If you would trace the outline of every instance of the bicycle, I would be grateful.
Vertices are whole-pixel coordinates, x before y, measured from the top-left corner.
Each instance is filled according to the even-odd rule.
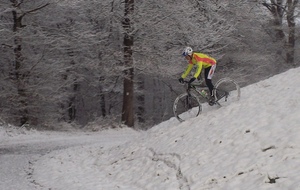
[[[188,81],[184,81],[184,85],[186,90],[186,92],[179,95],[175,100],[173,106],[173,111],[176,118],[181,122],[182,122],[190,118],[197,117],[202,111],[202,103],[206,102],[210,104],[211,106],[216,105],[220,106],[220,107],[240,99],[240,87],[237,82],[232,79],[228,78],[223,78],[218,80],[214,86],[213,92],[213,96],[215,100],[211,102],[210,99],[209,90],[207,86],[204,86],[198,83],[188,83]]]

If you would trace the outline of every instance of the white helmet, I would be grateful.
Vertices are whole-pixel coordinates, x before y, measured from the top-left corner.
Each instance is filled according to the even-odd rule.
[[[192,55],[193,51],[194,50],[190,47],[186,47],[183,52],[182,54],[183,56]]]

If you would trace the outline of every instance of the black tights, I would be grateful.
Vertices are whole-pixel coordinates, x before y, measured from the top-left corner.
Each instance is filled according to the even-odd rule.
[[[205,68],[205,80],[206,84],[209,89],[210,93],[211,96],[212,94],[212,92],[214,87],[212,83],[212,80],[210,79],[208,79],[208,77],[211,67],[207,67],[209,68]]]

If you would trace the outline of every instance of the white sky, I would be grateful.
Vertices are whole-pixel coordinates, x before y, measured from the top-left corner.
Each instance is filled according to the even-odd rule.
[[[140,132],[129,129],[109,130],[92,133],[74,133],[42,132],[19,130],[12,127],[0,127],[0,179],[0,189],[16,189],[87,190],[293,190],[300,189],[300,68],[297,68],[252,85],[242,88],[240,101],[221,108],[204,106],[203,112],[199,117],[180,123],[174,118],[160,124],[147,131]],[[34,150],[34,146],[50,150],[42,152],[38,155]],[[27,163],[22,165],[19,158],[28,159]],[[24,147],[25,153],[23,153],[20,147]],[[15,175],[9,170],[14,169]]]

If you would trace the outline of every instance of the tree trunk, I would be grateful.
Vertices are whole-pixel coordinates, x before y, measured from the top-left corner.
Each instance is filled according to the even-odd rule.
[[[77,113],[76,106],[76,95],[78,90],[79,84],[75,81],[77,80],[74,80],[73,89],[72,89],[73,91],[71,97],[69,98],[68,113],[68,117],[69,115],[68,121],[69,123],[73,122],[76,118],[76,111]]]
[[[294,60],[295,44],[295,18],[294,14],[295,8],[298,2],[298,0],[294,0],[294,3],[293,0],[288,0],[287,3],[287,8],[288,6],[287,13],[287,19],[289,30],[289,34],[287,42],[287,51],[286,55],[287,63],[292,64],[294,64]]]
[[[22,72],[22,67],[24,63],[24,58],[22,52],[22,38],[20,33],[18,32],[24,27],[26,27],[22,24],[22,20],[24,16],[30,13],[33,13],[49,5],[49,3],[46,4],[31,10],[25,11],[21,10],[20,6],[23,2],[24,1],[20,2],[16,0],[11,0],[11,1],[13,8],[12,12],[13,20],[14,45],[14,65],[12,74],[10,76],[11,79],[16,86],[17,91],[16,100],[18,108],[17,109],[17,117],[19,121],[17,121],[21,126],[29,122],[30,118],[29,117],[30,112],[29,114],[28,104],[29,100],[28,94],[29,96],[28,87],[28,77],[30,77],[25,75],[24,69]]]
[[[22,38],[18,35],[18,31],[22,28],[22,16],[18,16],[17,10],[18,8],[19,9],[17,2],[14,2],[13,6],[17,9],[13,10],[12,12],[14,25],[13,23],[14,41],[14,55],[15,59],[14,64],[14,75],[12,79],[14,82],[16,86],[17,90],[17,98],[19,109],[18,108],[19,113],[17,113],[20,120],[18,122],[21,126],[28,122],[29,119],[28,114],[29,113],[27,107],[26,86],[24,76],[24,74],[22,74],[21,67],[23,61],[22,48]]]
[[[298,2],[298,0],[287,0],[286,5],[286,6],[283,5],[283,1],[281,0],[271,0],[271,4],[265,3],[262,4],[269,9],[272,14],[274,18],[274,23],[277,41],[283,41],[285,44],[284,48],[286,52],[286,63],[290,64],[294,64],[295,41],[295,15],[294,17],[295,8]],[[288,35],[287,39],[285,39],[285,35],[282,28],[282,23],[284,12],[286,12],[287,17],[286,17],[289,29]],[[287,6],[287,9],[283,8]],[[281,53],[281,50],[277,51]]]
[[[122,122],[124,122],[124,124],[130,127],[133,127],[134,125],[134,113],[133,104],[134,106],[133,95],[134,92],[133,87],[133,75],[134,77],[133,70],[134,72],[133,68],[132,68],[125,71],[125,75],[123,89],[124,87],[123,94],[123,99],[122,118]]]
[[[145,86],[144,77],[146,77],[142,75],[141,77],[140,75],[137,86],[138,91],[137,100],[137,116],[138,122],[143,123],[145,122],[145,96],[144,92],[145,90]]]
[[[103,91],[103,87],[101,85],[104,80],[104,77],[100,77],[99,82],[99,87],[100,101],[100,105],[101,115],[102,117],[106,117],[107,113],[106,112],[106,102],[105,95]]]
[[[134,0],[125,0],[125,8],[123,26],[125,32],[123,44],[124,48],[124,64],[126,68],[124,72],[123,91],[123,98],[122,117],[122,121],[126,125],[130,127],[134,127],[134,107],[133,109],[134,102],[133,97],[134,99],[134,86],[133,82],[134,74],[132,51],[133,41],[132,29],[133,30],[131,22],[131,17],[133,13],[134,9]]]
[[[271,3],[262,3],[271,13],[273,17],[273,27],[275,34],[275,41],[278,42],[279,42],[280,46],[276,52],[276,54],[278,57],[278,58],[283,56],[283,47],[282,47],[285,43],[285,35],[282,27],[284,8],[283,10],[282,0],[271,0]]]

